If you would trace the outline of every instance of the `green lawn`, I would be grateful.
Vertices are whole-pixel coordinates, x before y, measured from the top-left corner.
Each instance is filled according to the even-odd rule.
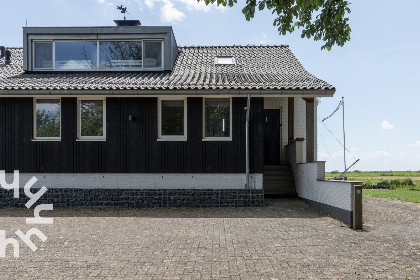
[[[346,173],[348,181],[362,181],[364,186],[363,193],[364,196],[373,197],[377,197],[401,200],[417,203],[420,203],[420,171],[355,171]],[[334,177],[339,175],[337,171],[335,172],[326,172],[326,179],[333,179]],[[383,186],[384,181],[388,181],[387,189],[376,189],[372,187],[378,184]],[[411,178],[411,183],[407,185],[399,183]]]
[[[363,189],[363,196],[372,197],[376,197],[393,199],[400,200],[417,203],[420,203],[420,191],[416,190],[401,189],[395,190],[372,189],[371,189]]]

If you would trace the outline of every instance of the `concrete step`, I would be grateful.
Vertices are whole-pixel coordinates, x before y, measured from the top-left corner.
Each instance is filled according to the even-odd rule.
[[[263,183],[263,188],[279,188],[277,189],[286,188],[291,188],[295,189],[295,187],[294,182],[280,182],[272,183],[267,182]]]
[[[264,167],[264,171],[290,171],[292,170],[290,166],[286,165],[265,165]]]
[[[264,194],[270,196],[270,195],[274,196],[278,196],[293,197],[297,196],[295,187],[294,182],[293,172],[290,166],[282,165],[277,165],[275,166],[264,166],[263,183]]]
[[[289,176],[293,177],[293,172],[290,170],[280,170],[282,171],[274,170],[270,170],[266,171],[266,169],[263,174],[264,174],[264,176],[276,175]]]
[[[291,176],[278,176],[272,175],[274,176],[263,176],[263,182],[271,183],[275,183],[280,182],[278,183],[285,182],[294,182],[294,178]]]

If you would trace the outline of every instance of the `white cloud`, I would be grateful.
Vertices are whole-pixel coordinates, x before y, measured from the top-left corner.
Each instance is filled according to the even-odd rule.
[[[183,3],[186,7],[188,10],[192,11],[194,10],[203,11],[207,12],[211,10],[211,6],[213,5],[206,5],[203,1],[199,2],[196,0],[178,0],[178,1]]]
[[[179,8],[178,4],[182,4],[182,8],[191,11],[207,12],[214,8],[224,11],[226,7],[219,5],[213,4],[207,5],[203,2],[198,2],[195,0],[176,0],[176,2],[173,0],[145,0],[141,1],[139,0],[135,0],[139,2],[139,9],[142,10],[143,3],[149,10],[153,11],[156,7],[160,10],[161,18],[160,16],[162,22],[172,23],[179,22],[184,20],[186,16],[184,12]],[[99,1],[108,1],[106,0],[96,0]]]
[[[144,3],[149,9],[153,9],[154,7],[154,5],[156,1],[152,0],[145,0]]]
[[[409,144],[409,146],[418,147],[420,147],[420,141],[418,141],[413,144]]]
[[[394,129],[394,125],[389,122],[390,121],[384,120],[381,124],[381,128],[385,130],[389,130]]]
[[[161,20],[164,22],[172,23],[177,22],[184,20],[185,16],[185,14],[176,8],[173,3],[169,0],[164,0],[163,3],[163,7],[162,5],[160,9],[161,15]]]
[[[108,6],[113,6],[114,4],[106,0],[97,0],[98,3],[101,4]]]

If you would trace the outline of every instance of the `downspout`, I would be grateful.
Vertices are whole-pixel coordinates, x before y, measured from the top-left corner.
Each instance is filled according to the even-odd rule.
[[[249,170],[250,172],[249,163],[249,120],[250,102],[250,94],[248,94],[247,97],[246,117],[246,189],[250,189],[249,180]]]

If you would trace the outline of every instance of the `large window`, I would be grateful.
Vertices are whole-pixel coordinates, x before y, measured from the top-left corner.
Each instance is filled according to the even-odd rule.
[[[186,99],[177,99],[179,100],[171,99],[160,99],[159,102],[159,128],[158,126],[159,139],[176,140],[186,140],[187,136],[186,131]]]
[[[231,139],[231,98],[204,98],[204,104],[203,108],[204,112],[204,139],[220,139],[227,140]]]
[[[59,140],[61,136],[61,112],[60,99],[34,99],[34,139],[47,140]]]
[[[162,66],[162,42],[160,41],[145,41],[144,43],[145,47],[144,66],[144,68],[161,68]]]
[[[142,69],[142,41],[100,41],[100,51],[99,56],[100,60],[99,67],[101,69]]]
[[[52,48],[53,50],[52,42],[35,42],[34,45],[34,52],[35,56],[34,63],[34,68],[39,69],[53,69]]]
[[[78,101],[78,139],[85,140],[106,140],[106,108],[105,99],[98,100],[92,99],[82,99]]]
[[[83,70],[96,69],[97,61],[97,42],[91,41],[74,41],[72,42],[55,42],[55,69],[60,70]]]
[[[146,69],[151,70],[155,69],[159,70],[163,69],[163,40],[139,40],[135,41],[121,40],[97,40],[87,41],[77,40],[71,41],[55,40],[53,41],[35,41],[33,44],[33,70],[59,70],[63,71],[70,70],[140,70]]]

